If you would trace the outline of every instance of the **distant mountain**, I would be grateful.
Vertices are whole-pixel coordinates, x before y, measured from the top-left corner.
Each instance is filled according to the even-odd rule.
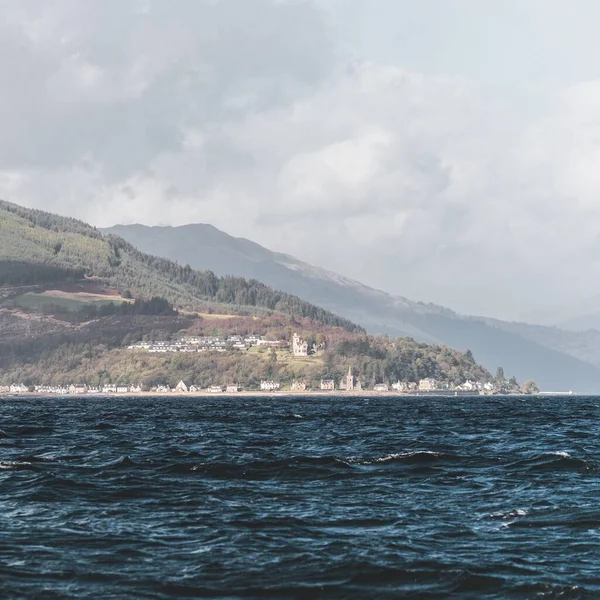
[[[585,312],[568,318],[559,322],[557,326],[572,331],[600,330],[600,310],[593,310],[595,311]]]
[[[274,252],[246,239],[232,237],[210,225],[194,224],[180,227],[149,227],[141,225],[119,225],[102,231],[120,236],[142,250],[166,257],[197,269],[209,269],[222,276],[227,274],[258,279],[264,283],[303,298],[362,325],[370,332],[413,337],[421,341],[443,344],[462,350],[471,349],[478,361],[491,370],[502,365],[507,373],[521,380],[533,378],[546,390],[574,390],[583,394],[600,391],[600,342],[575,334],[571,335],[558,329],[531,326],[460,315],[443,307],[415,302],[400,296],[394,296],[331,272],[312,266],[287,255]]]

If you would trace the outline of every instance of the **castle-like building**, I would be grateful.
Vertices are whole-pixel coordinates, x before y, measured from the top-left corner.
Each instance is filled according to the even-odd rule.
[[[292,341],[292,351],[294,357],[308,357],[308,343],[304,340],[296,333],[294,333]]]

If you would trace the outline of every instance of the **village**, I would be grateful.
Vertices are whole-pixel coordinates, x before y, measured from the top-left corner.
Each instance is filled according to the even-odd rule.
[[[225,385],[211,385],[206,388],[180,381],[175,385],[166,382],[152,387],[139,385],[107,383],[98,387],[84,383],[73,383],[67,386],[47,385],[29,385],[22,384],[0,385],[0,395],[17,395],[32,394],[40,396],[94,395],[189,394],[288,393],[330,393],[341,392],[345,394],[366,392],[380,394],[426,395],[489,395],[497,392],[496,386],[492,382],[467,381],[457,386],[430,378],[425,378],[418,381],[398,381],[392,384],[380,382],[369,387],[355,374],[350,366],[346,375],[337,380],[333,378],[323,378],[316,385],[300,379],[285,383],[271,379],[261,381],[259,385],[245,387],[235,382]],[[305,358],[325,347],[309,347],[308,342],[295,332],[290,343],[284,340],[270,340],[254,334],[248,335],[183,337],[175,341],[144,341],[128,346],[128,350],[155,354],[160,353],[223,352],[247,351],[252,348],[288,348],[294,358]]]
[[[376,384],[370,389],[355,376],[350,366],[347,374],[339,381],[332,379],[322,379],[319,386],[314,388],[304,381],[296,380],[286,386],[275,380],[262,380],[258,389],[246,389],[234,383],[225,386],[215,385],[204,388],[187,384],[183,381],[172,387],[168,384],[163,384],[146,389],[140,385],[127,385],[107,384],[100,387],[89,386],[85,384],[72,384],[68,386],[57,386],[16,384],[0,386],[0,395],[21,395],[32,394],[40,396],[56,395],[60,396],[109,395],[140,395],[145,393],[158,394],[237,394],[242,392],[249,393],[311,393],[315,392],[326,393],[342,392],[343,394],[369,392],[381,394],[416,395],[490,395],[497,391],[491,382],[484,383],[468,381],[461,385],[454,386],[428,378],[415,382],[406,382],[398,381],[390,386],[385,383]]]
[[[167,353],[180,352],[184,353],[203,352],[216,352],[221,353],[239,351],[246,351],[252,347],[275,348],[289,347],[289,343],[283,340],[272,340],[264,339],[258,335],[253,334],[245,336],[238,335],[226,336],[183,337],[176,341],[157,341],[151,342],[147,341],[141,342],[128,346],[128,350],[152,353]],[[308,344],[302,341],[302,344],[296,343],[301,338],[296,334],[294,338],[294,356],[308,356]]]
[[[500,391],[494,383],[468,380],[458,386],[428,377],[417,381],[378,382],[369,386],[356,375],[350,365],[347,373],[338,380],[326,377],[316,382],[310,382],[299,379],[284,383],[273,379],[266,379],[257,384],[245,387],[235,382],[224,385],[213,385],[202,387],[181,381],[175,385],[166,382],[150,387],[139,384],[111,383],[95,386],[84,383],[73,383],[69,385],[28,385],[22,384],[0,385],[0,395],[16,395],[33,394],[39,396],[65,396],[151,394],[205,394],[300,393],[330,393],[341,392],[345,394],[364,393],[410,395],[491,395]],[[308,342],[295,332],[290,341],[266,339],[256,334],[247,335],[182,337],[176,341],[144,341],[128,346],[128,350],[154,354],[174,352],[244,352],[254,348],[287,349],[294,358],[306,358],[325,348],[314,346],[310,348]]]

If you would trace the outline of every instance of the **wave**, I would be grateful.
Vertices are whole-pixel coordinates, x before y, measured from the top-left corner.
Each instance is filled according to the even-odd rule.
[[[521,469],[528,470],[532,472],[556,472],[561,471],[590,472],[598,470],[596,462],[592,460],[575,457],[564,451],[549,451],[512,464],[511,466],[517,466]]]
[[[363,467],[386,467],[396,464],[400,466],[417,467],[442,461],[454,461],[460,459],[455,455],[431,451],[415,451],[411,452],[390,454],[380,457],[347,457],[325,456],[321,457],[303,456],[296,456],[288,458],[240,463],[216,461],[212,462],[178,462],[162,467],[161,470],[175,474],[199,474],[223,479],[230,478],[256,478],[260,479],[271,478],[304,478],[364,476],[366,472]]]
[[[515,509],[505,513],[499,512],[490,514],[488,518],[507,520],[505,519],[510,519],[527,516],[528,511],[523,509]]]
[[[100,422],[93,426],[93,429],[100,430],[109,430],[116,429],[119,427],[118,426],[111,423],[105,422]]]
[[[35,468],[31,462],[18,460],[9,460],[7,461],[0,461],[0,470],[32,470]]]
[[[171,473],[191,473],[204,475],[221,479],[258,479],[281,478],[306,478],[333,477],[343,475],[344,471],[349,472],[352,468],[348,462],[336,457],[318,457],[296,456],[286,459],[281,459],[269,461],[255,461],[247,463],[211,462],[189,463],[178,463],[167,466],[164,470]]]
[[[418,451],[390,454],[382,457],[368,458],[362,458],[352,457],[347,459],[348,462],[363,465],[369,465],[391,463],[425,463],[436,462],[442,460],[458,460],[458,456],[441,452],[427,451]]]

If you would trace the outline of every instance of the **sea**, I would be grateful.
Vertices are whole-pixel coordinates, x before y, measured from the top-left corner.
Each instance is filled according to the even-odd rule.
[[[79,399],[0,398],[0,597],[9,599],[338,598],[600,598],[600,398],[587,397],[249,398],[95,398]]]

